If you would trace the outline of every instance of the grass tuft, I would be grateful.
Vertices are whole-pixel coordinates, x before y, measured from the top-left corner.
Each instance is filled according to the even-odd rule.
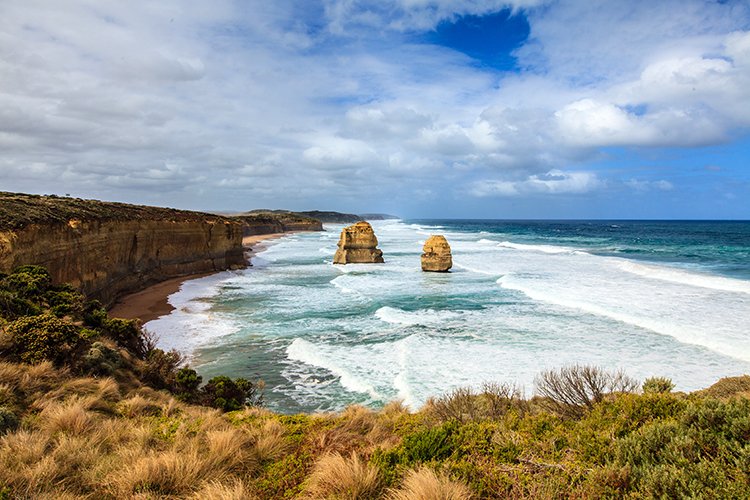
[[[412,470],[408,472],[400,488],[395,490],[389,490],[387,497],[390,500],[470,500],[474,497],[468,487],[462,483],[453,481],[443,474],[437,474],[432,469],[425,467],[416,470]]]
[[[380,487],[377,468],[362,461],[358,455],[353,453],[347,458],[338,453],[323,455],[316,463],[309,477],[305,491],[313,498],[369,499],[375,498]]]

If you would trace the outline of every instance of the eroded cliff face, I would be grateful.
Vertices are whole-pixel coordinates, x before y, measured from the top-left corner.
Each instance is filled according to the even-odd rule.
[[[236,217],[244,222],[244,232],[245,236],[279,233],[294,231],[323,231],[322,223],[318,220],[310,218],[301,218],[297,219],[280,215],[273,214],[271,215],[245,215]]]
[[[18,266],[31,264],[46,266],[55,282],[72,284],[91,297],[110,305],[118,296],[166,279],[189,274],[218,271],[245,266],[242,245],[243,223],[216,217],[197,217],[190,220],[85,220],[71,219],[67,222],[35,223],[17,229],[0,231],[0,272],[7,272]]]

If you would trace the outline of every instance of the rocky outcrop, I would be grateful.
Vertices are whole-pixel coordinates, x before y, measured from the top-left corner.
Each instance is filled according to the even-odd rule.
[[[364,221],[360,221],[353,225],[346,227],[342,230],[337,250],[334,257],[334,264],[361,263],[384,263],[382,251],[377,248],[378,241],[370,224]]]
[[[89,296],[109,305],[119,296],[172,277],[244,267],[245,263],[242,246],[243,223],[228,218],[195,212],[76,199],[0,193],[0,272],[7,272],[18,266],[31,264],[46,266],[56,283],[71,283]]]
[[[423,253],[421,257],[421,265],[423,271],[434,272],[447,272],[452,266],[452,260],[451,249],[445,237],[441,235],[432,235],[426,241],[423,248]]]

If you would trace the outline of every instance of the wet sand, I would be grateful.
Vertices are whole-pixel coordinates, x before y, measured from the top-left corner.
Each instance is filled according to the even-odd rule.
[[[143,324],[169,313],[175,308],[168,303],[168,297],[177,292],[185,281],[207,276],[215,273],[202,273],[174,278],[158,283],[138,292],[120,298],[109,311],[110,316],[128,319],[138,319]],[[291,233],[271,233],[273,234],[256,235],[244,237],[242,242],[246,252],[248,262],[254,253],[264,248],[261,242],[290,234]]]

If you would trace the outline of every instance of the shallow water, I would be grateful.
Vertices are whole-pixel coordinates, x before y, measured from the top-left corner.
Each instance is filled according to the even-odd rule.
[[[186,352],[204,378],[222,374],[265,379],[267,406],[281,412],[336,410],[354,402],[374,406],[399,398],[417,408],[429,397],[459,386],[478,386],[485,381],[516,381],[532,393],[534,376],[542,370],[576,362],[623,369],[639,379],[654,375],[671,377],[682,391],[708,386],[722,376],[750,373],[750,223],[664,222],[384,221],[373,224],[387,263],[376,265],[331,265],[341,226],[329,225],[324,233],[299,233],[273,241],[253,259],[253,268],[189,281],[169,299],[176,311],[145,326],[160,337],[160,346]],[[453,249],[454,271],[446,274],[421,273],[419,257],[424,240],[431,233],[445,234]]]

